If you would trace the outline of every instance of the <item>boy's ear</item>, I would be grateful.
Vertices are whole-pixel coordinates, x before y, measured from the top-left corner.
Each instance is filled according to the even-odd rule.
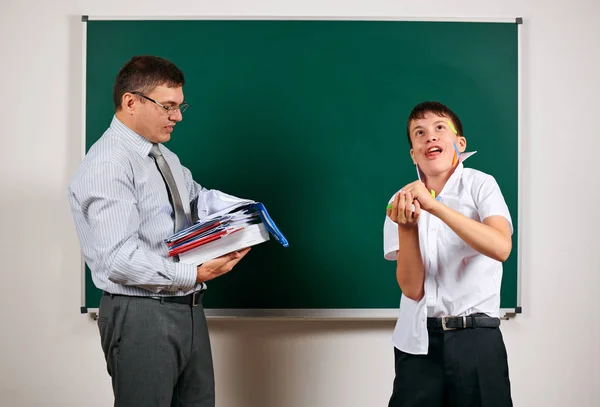
[[[460,153],[461,153],[465,152],[467,144],[466,138],[462,136],[457,136],[457,143],[456,143]]]
[[[411,158],[413,162],[414,166],[415,165],[417,164],[414,158],[414,149],[411,148],[410,151]]]

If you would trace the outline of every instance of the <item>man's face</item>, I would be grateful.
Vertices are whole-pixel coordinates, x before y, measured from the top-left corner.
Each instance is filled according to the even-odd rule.
[[[135,127],[134,131],[153,143],[164,143],[170,140],[173,129],[176,124],[182,120],[182,115],[179,110],[169,113],[162,107],[150,101],[138,96],[136,97],[134,109]],[[184,97],[182,87],[167,87],[161,85],[144,95],[167,107],[180,105],[184,101]]]
[[[455,152],[454,143],[462,154],[466,147],[466,138],[456,135],[454,131],[454,125],[450,119],[446,117],[427,112],[422,119],[413,120],[410,124],[410,137],[413,145],[410,153],[414,163],[418,165],[422,172],[427,176],[435,176],[443,174],[452,169]]]

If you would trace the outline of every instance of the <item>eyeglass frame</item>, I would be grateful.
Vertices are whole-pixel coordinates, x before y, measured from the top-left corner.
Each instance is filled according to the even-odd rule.
[[[130,93],[141,97],[157,105],[165,110],[165,111],[169,116],[173,114],[178,110],[183,114],[187,109],[190,105],[188,103],[184,101],[184,102],[176,106],[166,106],[149,97],[138,91],[131,91],[133,92],[128,92]]]

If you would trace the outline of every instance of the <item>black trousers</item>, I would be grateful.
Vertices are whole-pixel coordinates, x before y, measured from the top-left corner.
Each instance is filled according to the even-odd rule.
[[[460,329],[451,331],[429,330],[429,347],[427,355],[414,355],[403,352],[395,348],[395,377],[392,395],[389,402],[389,407],[511,407],[512,403],[506,351],[500,328],[476,328],[474,329]]]
[[[213,364],[206,319],[202,305],[193,308],[189,305],[173,303],[148,298],[104,295],[100,303],[98,323],[102,346],[106,359],[108,372],[111,376],[116,407],[215,407],[215,398]]]

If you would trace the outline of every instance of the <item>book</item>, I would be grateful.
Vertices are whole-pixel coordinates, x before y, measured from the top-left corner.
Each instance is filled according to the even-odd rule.
[[[262,203],[244,200],[204,218],[199,220],[193,225],[168,237],[165,241],[169,249],[169,257],[178,256],[180,262],[197,266],[208,260],[214,259],[223,255],[268,241],[272,235],[283,247],[288,247],[289,243],[277,227]]]

